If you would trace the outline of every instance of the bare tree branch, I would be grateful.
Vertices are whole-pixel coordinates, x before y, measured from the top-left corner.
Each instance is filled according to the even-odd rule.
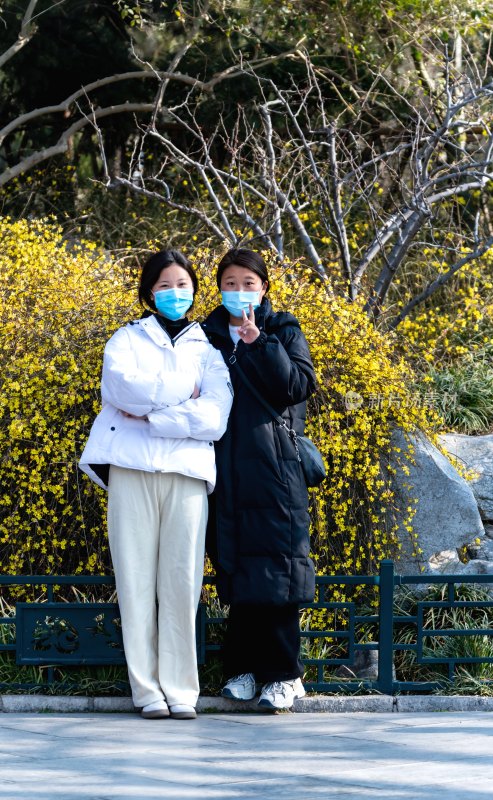
[[[493,141],[490,104],[493,85],[473,83],[480,71],[457,77],[446,58],[442,77],[436,71],[434,98],[419,98],[419,104],[392,87],[385,75],[375,74],[371,89],[355,92],[360,100],[330,116],[320,73],[303,53],[307,80],[283,89],[248,64],[233,67],[227,73],[241,75],[252,82],[253,100],[238,110],[235,122],[220,115],[214,129],[205,131],[200,121],[200,104],[193,88],[173,109],[162,103],[150,124],[142,126],[139,156],[142,160],[147,136],[162,146],[162,159],[158,170],[142,178],[142,182],[125,184],[130,191],[147,192],[169,206],[190,213],[220,240],[235,244],[245,236],[255,237],[282,258],[285,252],[299,253],[300,246],[317,275],[328,278],[324,255],[332,266],[336,257],[350,300],[363,291],[367,292],[367,311],[376,319],[384,308],[391,285],[410,253],[432,241],[454,264],[414,300],[410,310],[447,282],[467,261],[454,259],[448,244],[450,230],[461,247],[471,249],[470,261],[486,251],[491,222],[479,200],[463,215],[457,199],[487,192],[493,178]],[[177,170],[194,194],[194,202],[188,203],[176,179]],[[217,163],[217,152],[226,154],[226,164]],[[396,111],[398,103],[406,109],[407,117]],[[172,188],[165,181],[169,170]]]
[[[385,257],[385,263],[379,275],[369,298],[364,308],[374,317],[378,317],[381,312],[384,300],[397,270],[399,268],[417,233],[421,228],[427,216],[426,209],[422,209],[414,212],[409,219],[405,227],[399,231],[396,242],[388,256]]]
[[[30,0],[21,23],[21,27],[16,41],[2,54],[0,54],[0,68],[28,43],[34,34],[36,29],[33,23],[33,16],[38,0]]]
[[[196,39],[204,18],[207,14],[209,0],[205,0],[195,17],[193,25],[186,36],[186,40],[173,57],[167,70],[156,70],[147,63],[145,69],[107,76],[83,86],[59,103],[34,109],[11,120],[0,130],[0,146],[4,143],[7,137],[45,116],[60,114],[73,116],[80,113],[82,119],[79,123],[72,123],[54,144],[23,158],[16,164],[11,164],[0,177],[0,186],[36,165],[67,150],[67,142],[74,131],[80,130],[87,125],[86,112],[77,106],[77,102],[85,97],[90,108],[98,106],[92,95],[101,88],[127,81],[153,79],[159,83],[155,102],[151,104],[143,104],[127,103],[127,111],[150,110],[154,114],[153,123],[160,112],[165,92],[171,80],[190,87],[198,93],[211,94],[220,82],[237,78],[242,72],[236,64],[216,73],[207,81],[177,72],[177,67]],[[36,31],[34,13],[39,0],[30,0],[21,25],[21,29],[17,41],[0,58],[0,66],[28,43]],[[259,69],[288,57],[296,57],[296,47],[286,52],[264,58],[252,60],[251,65]],[[124,108],[121,104],[100,109],[96,113],[96,119],[115,113],[124,113]],[[66,0],[61,0],[39,13],[45,13]]]
[[[199,219],[221,241],[225,241],[232,245],[232,243],[219,227],[214,224],[207,214],[195,207],[175,202],[164,193],[152,191],[142,186],[137,185],[127,179],[120,177],[112,178],[110,188],[121,186],[128,188],[134,193],[139,194],[152,199],[155,199],[173,209],[191,214]]]
[[[266,172],[264,180],[266,184],[270,183],[275,190],[278,189],[275,172],[276,164],[276,156],[273,141],[273,133],[272,120],[268,108],[268,103],[259,106],[260,112],[265,126],[266,142]],[[281,218],[281,211],[277,204],[274,207],[273,221],[274,239],[274,246],[282,260],[284,253],[284,241]]]
[[[84,116],[71,125],[59,138],[57,142],[52,146],[36,152],[25,158],[13,167],[7,168],[4,172],[0,174],[0,186],[4,185],[17,176],[29,170],[38,164],[54,156],[62,154],[67,151],[71,137],[93,121],[88,117]],[[93,119],[100,119],[112,115],[123,113],[152,112],[155,104],[135,103],[126,103],[95,110],[93,113]]]
[[[472,251],[454,264],[445,272],[441,274],[438,278],[428,284],[424,290],[413,298],[410,302],[406,304],[396,317],[394,317],[388,325],[389,329],[395,329],[410,313],[416,306],[422,303],[430,297],[441,288],[464,266],[472,261],[476,260],[489,251],[493,246],[493,236],[489,236],[481,246]]]

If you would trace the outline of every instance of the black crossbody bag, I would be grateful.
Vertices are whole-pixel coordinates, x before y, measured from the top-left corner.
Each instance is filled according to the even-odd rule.
[[[249,380],[235,359],[234,366],[242,380],[259,402],[263,405],[279,426],[285,429],[295,448],[297,458],[301,465],[307,487],[314,487],[319,485],[323,481],[326,476],[326,471],[322,456],[315,444],[308,437],[298,435],[296,431],[288,426],[286,420],[279,415],[265,400]]]

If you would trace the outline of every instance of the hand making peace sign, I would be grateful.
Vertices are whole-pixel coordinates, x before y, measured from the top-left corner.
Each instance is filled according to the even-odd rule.
[[[260,330],[256,327],[254,310],[251,302],[249,305],[249,313],[247,318],[246,311],[242,310],[242,323],[238,330],[238,334],[245,344],[251,344],[257,339],[260,334]]]

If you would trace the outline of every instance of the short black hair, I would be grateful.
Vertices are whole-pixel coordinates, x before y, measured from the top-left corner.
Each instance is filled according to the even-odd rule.
[[[269,282],[268,271],[264,260],[258,252],[245,248],[230,249],[222,258],[218,265],[216,277],[218,286],[220,289],[222,275],[228,266],[235,265],[248,269],[257,274],[261,278],[263,283],[267,283],[267,292]]]
[[[174,264],[176,264],[184,269],[189,275],[193,284],[194,297],[198,289],[198,278],[194,269],[190,261],[179,251],[171,249],[166,249],[158,252],[149,257],[143,266],[141,274],[138,295],[139,301],[141,305],[145,304],[155,311],[156,309],[152,295],[152,288],[158,280],[162,270]]]

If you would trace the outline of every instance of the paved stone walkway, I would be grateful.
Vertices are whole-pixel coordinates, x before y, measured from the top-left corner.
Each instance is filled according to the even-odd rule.
[[[250,799],[273,800],[357,800],[491,800],[493,789],[493,713],[357,713],[201,714],[196,721],[142,720],[136,713],[8,713],[0,714],[0,799],[7,800],[216,800]]]

